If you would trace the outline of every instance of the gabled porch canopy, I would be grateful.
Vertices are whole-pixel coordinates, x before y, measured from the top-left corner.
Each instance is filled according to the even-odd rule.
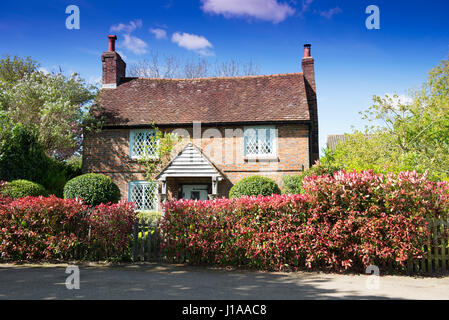
[[[220,173],[201,151],[198,147],[194,146],[192,143],[188,143],[184,148],[157,177],[157,180],[162,182],[162,195],[165,196],[167,192],[166,187],[166,178],[199,178],[210,177],[212,181],[212,196],[218,195],[217,188],[218,181],[224,180]]]

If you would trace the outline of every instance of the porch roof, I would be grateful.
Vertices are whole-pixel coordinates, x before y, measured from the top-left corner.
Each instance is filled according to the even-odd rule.
[[[170,177],[210,177],[216,180],[222,180],[222,176],[212,163],[205,157],[201,150],[189,142],[184,148],[157,177],[158,181],[163,181]]]

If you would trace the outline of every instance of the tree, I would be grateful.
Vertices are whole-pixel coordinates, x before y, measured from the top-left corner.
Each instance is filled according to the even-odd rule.
[[[130,65],[128,69],[128,75],[132,77],[157,78],[183,78],[192,79],[208,77],[227,77],[240,76],[255,75],[259,74],[259,68],[254,62],[250,61],[246,63],[234,60],[223,62],[219,62],[211,63],[207,60],[203,58],[191,59],[178,58],[174,56],[166,55],[161,59],[158,52],[151,52],[149,60],[143,60]]]
[[[362,113],[364,119],[370,121],[373,125],[366,127],[365,132],[357,131],[350,135],[332,151],[328,150],[323,160],[325,162],[331,162],[349,169],[373,169],[378,172],[395,172],[403,170],[416,170],[420,172],[429,171],[430,178],[437,179],[446,179],[449,175],[449,60],[443,60],[439,65],[431,70],[427,81],[420,89],[412,92],[411,99],[404,100],[396,95],[387,95],[382,98],[374,95],[374,104]]]
[[[46,74],[36,71],[37,62],[26,59],[15,58],[13,63],[9,60],[1,60],[0,70],[3,70],[4,77],[0,79],[0,109],[6,112],[11,121],[23,124],[27,128],[36,133],[40,142],[48,155],[58,159],[67,159],[81,148],[82,130],[86,123],[90,123],[89,109],[96,94],[97,90],[94,86],[88,84],[76,74],[65,76],[62,72],[55,74]]]
[[[0,113],[0,180],[10,181],[18,179],[25,179],[40,183],[44,181],[46,172],[49,168],[49,159],[46,155],[43,148],[38,141],[36,134],[29,130],[20,124],[13,124],[4,113]]]
[[[0,59],[0,81],[12,85],[16,84],[19,80],[23,79],[25,75],[38,71],[39,63],[31,59],[31,57],[21,58],[17,56],[12,57],[8,55],[5,55],[4,59]]]

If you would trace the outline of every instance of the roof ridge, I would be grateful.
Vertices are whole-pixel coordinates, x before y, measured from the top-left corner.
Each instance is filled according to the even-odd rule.
[[[148,80],[157,80],[178,81],[192,81],[207,80],[236,79],[248,79],[270,77],[277,77],[293,75],[301,75],[304,73],[300,72],[295,72],[297,73],[282,73],[278,74],[258,75],[234,76],[222,77],[215,77],[193,78],[158,78],[136,77],[126,77],[126,79]]]

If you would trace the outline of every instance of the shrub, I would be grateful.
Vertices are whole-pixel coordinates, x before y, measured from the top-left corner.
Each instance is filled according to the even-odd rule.
[[[300,194],[302,190],[301,189],[303,179],[302,175],[284,175],[282,178],[282,193],[285,194]]]
[[[69,180],[81,174],[81,157],[74,157],[66,161],[59,161],[46,155],[44,148],[38,140],[37,134],[19,124],[14,124],[4,115],[0,113],[0,177],[5,180],[9,181],[23,179],[33,181],[43,185],[50,194],[54,194],[59,197],[63,197],[63,187]]]
[[[64,188],[64,198],[80,198],[84,200],[86,204],[95,206],[104,203],[117,203],[120,199],[120,191],[118,187],[109,177],[99,174],[89,173],[91,174],[85,174],[74,178],[67,183]]]
[[[42,184],[44,185],[50,194],[53,194],[59,197],[63,197],[63,190],[66,183],[72,179],[82,174],[81,169],[81,162],[80,157],[74,157],[65,161],[59,161],[53,158],[49,158],[49,164],[48,169],[44,175]]]
[[[3,192],[6,187],[7,183],[6,181],[1,181],[0,179],[0,206],[3,205],[8,204],[13,200],[3,195]]]
[[[408,260],[424,258],[423,247],[430,233],[426,219],[440,218],[447,219],[449,207],[449,184],[430,181],[415,172],[407,172],[383,176],[366,170],[360,173],[339,171],[333,175],[311,176],[304,179],[304,195],[274,195],[266,197],[243,197],[239,199],[219,199],[211,201],[198,201],[182,200],[165,204],[165,212],[160,226],[165,237],[162,246],[168,256],[194,263],[205,263],[224,266],[229,265],[253,267],[260,269],[314,269],[340,271],[348,270],[363,272],[367,266],[373,264],[385,269],[388,265],[401,271]]]
[[[314,165],[304,171],[300,174],[296,175],[286,175],[282,177],[282,193],[287,194],[299,194],[304,192],[303,187],[303,182],[304,178],[308,176],[331,175],[335,172],[343,169],[337,166],[328,164],[323,164],[317,161]]]
[[[48,198],[39,198],[27,197],[16,200],[6,205],[0,205],[0,227],[1,231],[0,238],[0,244],[1,260],[8,261],[23,261],[61,259],[70,259],[73,254],[73,250],[80,245],[79,234],[87,228],[79,214],[88,208],[81,201],[73,200],[63,200],[53,196]]]
[[[106,205],[102,204],[98,205],[88,216],[88,223],[91,228],[90,237],[88,240],[88,248],[89,246],[88,259],[98,260],[105,257],[109,260],[119,260],[128,254],[127,250],[132,236],[132,229],[133,225],[136,220],[135,214],[132,203],[122,201],[117,204]]]
[[[128,254],[132,226],[135,220],[135,215],[132,205],[126,202],[109,205],[102,204],[94,208],[85,205],[82,200],[66,199],[60,199],[54,196],[46,197],[28,197],[3,203],[0,200],[0,261],[78,260],[80,259],[95,260],[105,259],[110,260],[119,260]]]
[[[143,211],[137,213],[137,220],[142,221],[143,221],[148,224],[149,223],[153,224],[160,221],[161,217],[162,217],[162,213],[158,211]]]
[[[29,196],[35,197],[40,196],[47,196],[47,192],[43,186],[37,183],[31,181],[25,180],[14,180],[14,181],[7,183],[2,192],[3,196],[15,199],[21,198]]]
[[[42,184],[44,176],[48,169],[49,165],[49,159],[42,146],[38,141],[37,135],[19,124],[11,124],[5,116],[0,115],[0,177],[4,180],[10,181],[20,179],[24,179],[37,182]]]
[[[255,175],[253,176],[247,177],[236,183],[231,189],[229,193],[229,198],[238,198],[242,196],[255,196],[262,195],[266,196],[274,194],[280,194],[281,192],[279,187],[274,180],[266,177]]]

